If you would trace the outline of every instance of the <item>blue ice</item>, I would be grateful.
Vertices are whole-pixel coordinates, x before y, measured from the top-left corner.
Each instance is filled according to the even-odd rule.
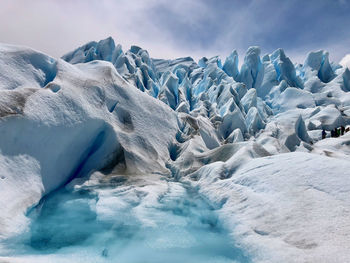
[[[147,198],[155,194],[142,190],[147,188],[147,182],[136,182],[137,186],[125,176],[113,176],[109,179],[99,184],[70,189],[65,188],[52,193],[28,214],[32,221],[29,232],[14,244],[16,256],[28,258],[33,257],[33,262],[39,262],[36,258],[43,258],[57,262],[65,259],[71,262],[110,262],[136,263],[141,262],[250,262],[248,257],[237,247],[219,220],[214,208],[203,199],[197,191],[180,183],[162,180],[162,184],[167,184],[167,190],[159,194],[153,203]]]

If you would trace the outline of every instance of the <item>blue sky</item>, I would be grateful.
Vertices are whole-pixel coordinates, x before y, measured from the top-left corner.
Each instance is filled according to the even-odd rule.
[[[245,0],[179,0],[175,1],[161,0],[50,0],[3,0],[0,12],[0,42],[27,45],[57,57],[91,40],[97,40],[111,36],[126,49],[131,45],[135,44],[147,49],[153,57],[171,58],[190,55],[197,59],[203,56],[211,56],[216,55],[227,56],[233,49],[237,49],[241,57],[250,45],[260,45],[263,54],[282,47],[294,61],[302,63],[308,51],[322,49],[329,50],[331,59],[337,62],[345,55],[350,53],[350,0]]]

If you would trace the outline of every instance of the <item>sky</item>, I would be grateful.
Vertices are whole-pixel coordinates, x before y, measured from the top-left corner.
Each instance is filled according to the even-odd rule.
[[[174,58],[184,56],[191,56],[198,59],[204,56],[210,57],[216,55],[227,57],[235,48],[242,57],[249,46],[260,46],[263,55],[281,47],[294,62],[303,63],[308,52],[323,49],[329,51],[331,60],[337,62],[350,52],[350,0],[158,0],[1,0],[0,17],[0,42],[28,46],[57,58],[70,51],[92,40],[96,41],[112,36],[116,43],[121,43],[125,51],[133,44],[148,50],[151,56],[157,58]]]

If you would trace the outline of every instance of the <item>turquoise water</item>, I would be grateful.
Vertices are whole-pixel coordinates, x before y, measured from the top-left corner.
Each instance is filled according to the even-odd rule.
[[[232,239],[227,235],[227,231],[222,227],[214,210],[196,191],[177,182],[171,182],[153,175],[146,177],[111,176],[105,179],[57,191],[46,198],[34,209],[28,214],[32,221],[28,233],[19,240],[10,256],[25,258],[29,262],[90,262],[120,262],[124,263],[167,262],[250,262],[239,248],[235,247]]]

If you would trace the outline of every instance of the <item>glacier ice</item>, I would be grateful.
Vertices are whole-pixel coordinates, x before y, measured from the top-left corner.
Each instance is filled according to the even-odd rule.
[[[348,134],[340,137],[321,139],[321,131],[350,125],[350,70],[330,62],[327,51],[310,52],[303,65],[294,65],[282,48],[260,57],[260,48],[252,47],[247,50],[242,66],[238,66],[238,54],[235,50],[222,63],[220,57],[203,58],[196,62],[190,57],[169,60],[152,58],[147,51],[135,45],[126,51],[111,38],[97,42],[92,41],[57,59],[28,48],[1,44],[0,49],[0,220],[0,260],[11,262],[45,262],[86,261],[109,262],[117,257],[122,262],[134,262],[144,257],[156,263],[170,258],[174,261],[223,262],[312,262],[325,261],[345,262],[349,256],[348,195],[350,188],[348,175],[350,138]]]
[[[234,80],[237,80],[238,78],[239,73],[238,62],[238,54],[236,50],[235,50],[230,54],[231,55],[227,57],[223,66],[223,69],[227,75],[231,76]]]
[[[165,161],[169,155],[167,145],[175,135],[177,127],[177,117],[166,105],[137,90],[130,88],[128,83],[123,80],[110,63],[95,61],[74,66],[61,60],[55,62],[57,70],[55,78],[44,87],[36,87],[30,82],[41,81],[33,77],[26,80],[30,88],[19,87],[13,90],[0,90],[2,94],[8,95],[6,100],[1,100],[2,118],[0,128],[2,136],[0,143],[1,153],[10,160],[19,156],[27,156],[40,165],[38,174],[41,178],[42,187],[37,188],[37,192],[45,195],[75,177],[84,176],[95,170],[117,164],[132,173],[137,171],[143,172],[156,170],[166,172]],[[12,52],[3,52],[2,61],[9,61],[7,68],[13,71],[19,70],[15,64],[11,63],[16,56],[32,56],[33,51],[20,49],[14,50],[11,46]],[[20,211],[15,210],[16,204],[8,205],[2,200],[3,205],[9,209],[5,211],[13,216],[21,215],[27,208],[20,206]],[[11,177],[16,171],[5,165],[0,165],[2,173]],[[15,187],[22,188],[26,186],[20,181],[14,181],[8,188]],[[162,131],[157,135],[150,130],[154,125],[160,125]],[[24,191],[18,198],[22,200],[33,197]],[[7,220],[3,223],[3,229],[7,229],[13,220]],[[50,89],[51,85],[60,86],[59,91],[54,92]],[[39,54],[34,57],[43,56],[47,62],[51,59]],[[39,201],[40,197],[36,200],[32,199],[32,205]],[[9,112],[14,103],[17,108]],[[11,75],[17,82],[17,74]],[[148,138],[144,136],[145,132],[149,134]],[[130,104],[134,105],[130,111]],[[50,63],[46,69],[50,68]],[[145,164],[151,162],[149,166]]]
[[[244,62],[241,68],[239,75],[239,81],[245,84],[248,89],[252,88],[256,88],[255,89],[261,85],[262,80],[264,73],[263,69],[264,70],[260,57],[260,52],[261,52],[259,47],[250,47],[247,51],[244,60]]]
[[[284,50],[282,49],[278,49],[272,53],[270,58],[273,65],[274,65],[277,75],[277,79],[278,81],[285,80],[288,84],[288,85],[292,87],[303,88],[303,85],[300,79],[296,74],[296,71],[294,66],[290,59],[286,56]]]
[[[322,51],[314,52],[310,52],[307,57],[304,63],[304,67],[306,72],[306,75],[311,75],[313,71],[314,72],[318,74],[317,75],[322,82],[327,82],[331,81],[334,77],[334,73],[332,68],[329,62],[329,56],[328,52],[325,52],[321,50]]]
[[[249,262],[248,258],[236,247],[225,229],[218,220],[213,207],[193,189],[179,182],[168,182],[158,175],[146,175],[129,177],[113,174],[105,179],[103,174],[95,173],[87,182],[75,184],[72,188],[59,190],[55,195],[45,198],[41,206],[33,209],[28,216],[33,220],[29,232],[21,236],[23,254],[15,257],[20,262],[46,262],[50,260],[57,262],[64,262],[68,261],[81,262],[89,261],[98,262],[141,262],[145,259],[155,262],[164,262],[165,257],[170,262],[188,261],[203,262]]]
[[[225,163],[214,163],[203,167],[196,172],[197,178],[201,193],[208,197],[213,203],[221,206],[223,220],[232,226],[235,237],[239,237],[247,245],[247,249],[253,254],[259,253],[257,262],[298,262],[302,260],[314,262],[340,262],[345,261],[348,253],[347,234],[349,230],[347,213],[342,212],[348,207],[349,185],[348,175],[345,171],[349,168],[349,163],[339,159],[335,159],[330,163],[329,158],[315,154],[295,152],[261,158],[252,159],[247,156],[245,161],[238,169],[233,176],[225,180],[218,180],[227,170],[232,169],[229,160]],[[239,226],[235,225],[239,222]]]

